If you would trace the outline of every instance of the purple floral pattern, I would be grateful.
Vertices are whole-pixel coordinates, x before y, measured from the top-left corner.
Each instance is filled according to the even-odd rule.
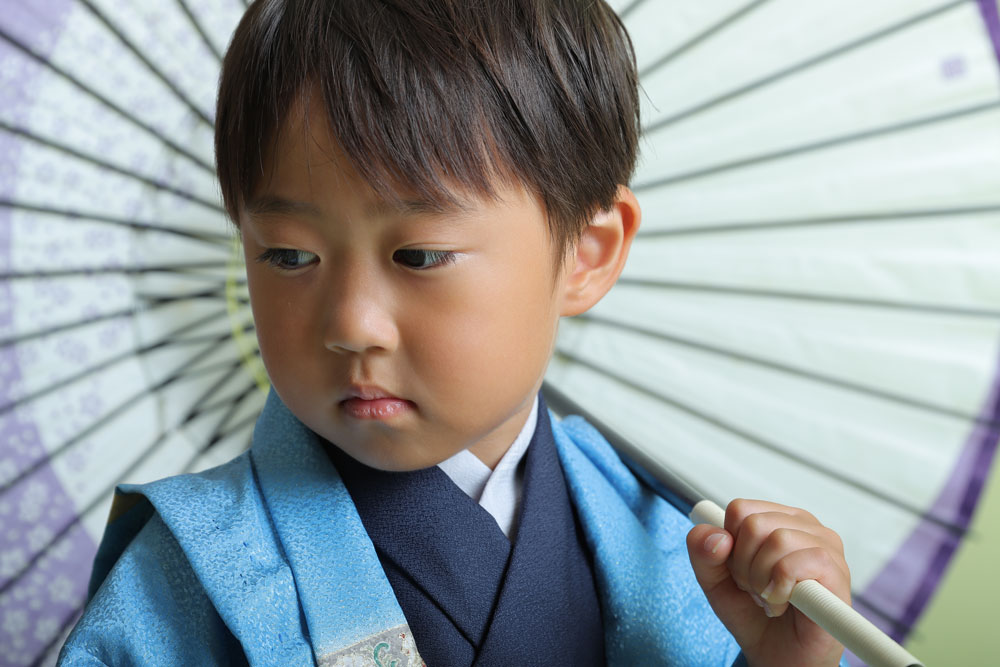
[[[44,464],[34,474],[15,482],[27,463],[43,461],[44,449],[30,406],[7,410],[24,386],[18,348],[14,346],[0,347],[0,465],[0,484],[11,487],[0,497],[0,643],[0,665],[31,665],[41,656],[57,647],[60,636],[76,615],[85,597],[89,565],[96,547],[93,539],[78,525],[67,530],[77,510],[52,469]],[[26,121],[33,90],[32,83],[41,68],[35,63],[13,56],[5,42],[0,48],[0,73],[10,120]],[[53,47],[68,11],[68,2],[36,2],[36,19],[48,22],[42,25],[17,22],[17,8],[4,23],[44,54]],[[21,152],[18,139],[0,133],[0,198],[13,197]],[[16,270],[11,254],[13,225],[11,209],[0,208],[0,271]],[[14,334],[15,302],[13,284],[0,282],[0,338]],[[51,545],[41,558],[34,556]],[[42,170],[40,178],[49,177]]]

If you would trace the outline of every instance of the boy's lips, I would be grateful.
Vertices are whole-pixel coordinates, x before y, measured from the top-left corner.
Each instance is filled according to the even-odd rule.
[[[347,415],[356,419],[373,420],[384,420],[400,415],[415,408],[415,404],[411,401],[395,396],[379,387],[367,386],[352,386],[347,393],[347,397],[339,402],[341,408]]]

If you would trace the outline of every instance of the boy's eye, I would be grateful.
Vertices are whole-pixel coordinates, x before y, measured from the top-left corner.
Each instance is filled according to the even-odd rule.
[[[401,249],[394,252],[393,257],[394,261],[408,268],[415,269],[426,269],[445,264],[454,260],[454,253],[450,251],[445,251],[414,249]]]
[[[272,248],[259,255],[257,259],[258,262],[266,263],[273,267],[285,270],[292,270],[300,268],[313,263],[318,259],[315,254],[305,251],[292,249]]]

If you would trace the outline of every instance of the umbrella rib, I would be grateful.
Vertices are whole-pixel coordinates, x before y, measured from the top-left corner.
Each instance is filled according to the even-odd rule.
[[[225,287],[221,287],[213,290],[207,290],[200,292],[192,292],[180,294],[166,294],[160,295],[149,293],[138,293],[137,298],[145,303],[149,304],[149,309],[187,300],[201,299],[216,300],[224,302],[228,302],[229,298],[225,293]],[[244,305],[249,304],[249,297],[239,296],[232,299],[237,303]],[[137,314],[141,313],[145,310],[141,308],[130,312]]]
[[[132,275],[152,273],[184,273],[195,270],[224,268],[228,266],[228,262],[211,261],[171,265],[167,264],[143,266],[116,266],[70,268],[41,272],[8,272],[0,273],[0,280],[40,279],[61,277],[111,275],[117,274]]]
[[[952,0],[932,9],[908,18],[902,21],[851,41],[782,69],[686,109],[664,119],[658,120],[643,128],[643,134],[647,135],[656,132],[687,118],[732,100],[776,82],[793,74],[800,73],[835,57],[840,56],[914,26],[967,3],[972,0]]]
[[[143,232],[154,232],[173,235],[214,245],[228,244],[232,242],[232,237],[226,234],[189,230],[153,223],[143,222],[92,212],[86,212],[75,209],[67,209],[28,203],[0,197],[0,207],[64,217],[70,219],[86,220],[124,227]]]
[[[225,342],[230,336],[230,331],[223,334],[203,334],[195,337],[187,338],[180,338],[169,342],[173,345],[180,346],[194,345],[208,343],[216,344]],[[253,324],[245,324],[241,330],[244,334],[253,331]]]
[[[705,29],[671,51],[660,57],[642,69],[638,74],[640,81],[654,73],[684,53],[710,38],[768,2],[770,0],[753,0],[746,4]]]
[[[591,322],[615,329],[628,331],[666,342],[739,361],[831,386],[916,409],[933,413],[970,423],[996,428],[1000,428],[1000,422],[932,403],[918,400],[913,398],[816,372],[803,369],[721,347],[715,346],[628,323],[615,321],[603,317],[590,314],[582,314],[573,319]]]
[[[85,153],[66,145],[38,135],[25,129],[13,126],[0,119],[0,130],[19,136],[72,156],[96,166],[104,168],[126,177],[140,182],[162,191],[168,192],[186,200],[193,202],[220,213],[224,213],[224,209],[218,204],[202,198],[195,194],[155,180]]]
[[[171,339],[225,316],[226,310],[214,311],[207,316],[193,322],[188,323],[164,336],[159,340],[140,347],[129,350],[81,371],[67,378],[61,379],[56,384],[50,385],[18,399],[0,405],[0,416],[19,406],[26,404],[48,394],[62,386],[78,381],[89,375],[99,372],[113,365],[135,356],[141,356],[171,344],[180,344],[184,341],[175,341]],[[6,487],[0,485],[0,494]]]
[[[637,184],[632,189],[637,192],[674,185],[678,183],[701,178],[732,170],[801,155],[859,141],[926,127],[1000,109],[1000,99],[987,102],[968,107],[847,134],[726,162]]]
[[[243,400],[249,393],[250,389],[257,388],[256,381],[252,381],[237,397],[225,397],[219,400],[204,405],[200,404],[207,400],[207,397],[202,399],[196,407],[192,409],[191,414],[194,418],[202,415],[203,413],[212,412],[226,406],[231,405],[233,401]],[[242,366],[242,361],[238,361],[235,365],[237,369]]]
[[[892,625],[893,630],[888,634],[899,641],[901,637],[907,636],[913,628],[912,624],[902,622],[902,621],[882,607],[873,603],[862,591],[856,591],[852,589],[851,595],[852,599],[852,605],[856,607],[860,603],[867,611]],[[864,614],[866,617],[870,614]]]
[[[88,376],[99,372],[133,357],[140,356],[170,344],[178,346],[190,344],[197,344],[205,341],[197,339],[190,339],[186,341],[163,341],[141,348],[133,349],[115,356],[60,380],[56,383],[42,388],[30,394],[8,402],[0,406],[0,416],[23,405],[34,401],[49,394],[62,386],[76,382]],[[6,486],[0,486],[0,493],[6,490]],[[225,340],[227,334],[220,339]]]
[[[621,277],[616,284],[647,288],[651,288],[733,295],[756,298],[802,301],[814,304],[843,305],[894,310],[906,312],[925,313],[964,317],[1000,319],[1000,311],[984,309],[913,303],[810,293],[759,289],[722,285],[714,285],[625,277]]]
[[[178,4],[208,49],[215,57],[217,61],[221,63],[222,59],[222,54],[211,40],[198,20],[189,7],[185,0],[177,0]]]
[[[691,416],[750,443],[809,469],[813,470],[839,482],[898,508],[908,513],[936,524],[959,537],[966,532],[965,528],[950,521],[927,514],[922,509],[892,496],[863,482],[836,471],[824,468],[804,457],[788,450],[775,443],[753,434],[716,416],[705,413],[679,400],[653,390],[623,376],[567,351],[557,349],[556,354],[570,361],[607,377],[629,388],[655,399]]]
[[[207,299],[224,301],[226,298],[224,286],[220,286],[214,289],[176,294],[163,294],[159,295],[150,293],[138,293],[136,297],[145,303],[150,304],[149,308],[157,307],[182,301],[201,299]],[[141,312],[143,309],[135,309],[135,312]]]
[[[30,665],[30,667],[41,667],[45,662],[48,655],[55,647],[56,642],[60,639],[67,630],[72,622],[73,623],[79,618],[86,603],[86,599],[69,611],[67,615],[60,625],[58,630],[43,648],[35,659]]]
[[[212,446],[214,446],[227,437],[254,423],[258,419],[259,415],[254,414],[246,417],[227,429],[222,430],[217,429],[208,446],[206,446],[202,453],[190,460],[184,470],[192,473],[194,464],[200,456]]]
[[[117,273],[128,275],[147,273],[173,273],[176,278],[194,279],[211,282],[216,285],[221,282],[218,274],[198,272],[200,268],[221,268],[222,264],[214,264],[203,266],[195,264],[188,265],[139,267],[134,270],[127,270],[107,268],[96,269],[92,267],[75,270],[34,274],[22,273],[0,273],[0,281],[28,278],[49,278],[72,277],[78,275],[109,275]],[[242,286],[246,284],[246,277],[234,278],[234,284]],[[240,297],[239,301],[245,303],[249,301],[245,297]]]
[[[178,302],[188,302],[201,299],[216,300],[224,300],[224,290],[219,290],[149,298],[141,297],[150,305],[139,308],[129,308],[94,316],[88,316],[83,319],[57,325],[48,328],[28,332],[5,338],[0,339],[0,349],[20,344],[32,340],[70,331],[86,326],[109,320],[121,318],[129,318]]]
[[[198,270],[194,269],[187,271],[171,271],[169,267],[154,267],[154,272],[173,273],[175,278],[182,278],[191,280],[206,281],[212,284],[221,286],[225,281],[216,273],[204,273]],[[232,278],[234,284],[241,286],[247,284],[245,275],[241,277]]]
[[[188,460],[181,469],[186,472],[192,472],[194,464],[202,456],[229,435],[256,421],[258,414],[249,415],[227,429],[226,425],[244,401],[259,390],[255,382],[251,382],[240,395],[234,397],[224,415],[219,421],[207,441],[192,458]]]
[[[646,0],[632,0],[628,5],[618,12],[619,19],[624,22],[627,16],[644,4]]]
[[[694,236],[711,234],[751,232],[862,223],[867,224],[900,222],[904,220],[921,219],[930,219],[948,216],[960,217],[981,215],[987,213],[1000,213],[1000,203],[976,206],[930,209],[856,213],[785,220],[734,222],[726,222],[697,226],[679,227],[663,229],[639,230],[636,238],[648,239],[667,237]]]
[[[85,7],[131,52],[159,79],[175,94],[177,98],[207,125],[214,126],[212,119],[191,100],[174,82],[155,66],[143,52],[132,43],[130,39],[119,29],[95,6],[91,0],[80,0],[81,4]]]
[[[90,87],[53,62],[44,58],[32,50],[25,44],[9,33],[0,26],[0,37],[41,65],[49,69],[71,83],[82,91],[176,152],[182,155],[213,175],[215,171],[213,166],[150,125],[142,120],[139,116],[129,112],[96,90]]]

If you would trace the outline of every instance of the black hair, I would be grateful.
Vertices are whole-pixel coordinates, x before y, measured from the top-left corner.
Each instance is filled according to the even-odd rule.
[[[266,176],[266,156],[292,107],[305,95],[320,94],[333,135],[362,179],[387,198],[416,195],[432,206],[453,204],[456,191],[492,197],[498,180],[518,182],[540,198],[548,217],[550,233],[558,248],[566,249],[597,211],[612,206],[618,186],[629,182],[634,168],[639,130],[639,109],[634,51],[621,21],[603,0],[255,0],[241,20],[224,59],[218,98],[215,142],[217,166],[226,211],[237,225],[240,211]]]

